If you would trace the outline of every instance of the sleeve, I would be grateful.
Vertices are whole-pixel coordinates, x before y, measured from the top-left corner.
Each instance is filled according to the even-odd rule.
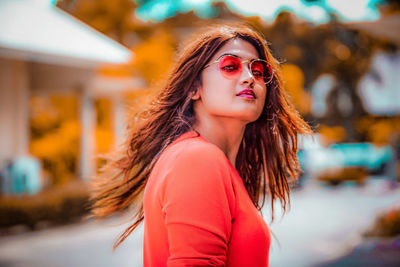
[[[202,148],[184,151],[174,160],[167,178],[163,200],[163,213],[168,236],[170,255],[167,262],[167,266],[225,266],[227,257],[227,249],[231,231],[235,199],[232,185],[229,174],[229,167],[221,151],[215,151],[217,148],[207,149]]]

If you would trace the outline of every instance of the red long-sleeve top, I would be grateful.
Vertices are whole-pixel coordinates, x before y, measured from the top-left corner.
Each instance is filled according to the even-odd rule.
[[[188,132],[177,139],[160,155],[150,175],[144,194],[144,241],[143,258],[145,267],[180,266],[240,266],[263,267],[268,266],[270,239],[270,232],[264,220],[252,202],[237,171],[219,148],[194,132]]]

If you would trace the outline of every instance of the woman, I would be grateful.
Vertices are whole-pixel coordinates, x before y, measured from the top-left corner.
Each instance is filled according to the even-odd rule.
[[[145,115],[132,132],[126,152],[118,159],[108,164],[104,173],[93,182],[94,214],[100,217],[105,217],[133,205],[136,210],[135,221],[121,236],[117,242],[116,247],[144,220],[144,266],[268,266],[270,235],[268,228],[259,212],[264,205],[265,197],[269,197],[273,211],[274,199],[280,199],[284,210],[289,200],[288,178],[296,178],[299,167],[297,156],[297,134],[310,133],[310,129],[290,104],[284,91],[277,61],[272,56],[260,35],[246,26],[215,26],[202,34],[194,36],[185,46],[163,90]]]

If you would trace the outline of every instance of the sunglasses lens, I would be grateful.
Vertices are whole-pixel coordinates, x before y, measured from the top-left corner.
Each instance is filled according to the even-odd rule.
[[[263,82],[268,83],[272,80],[273,76],[272,69],[269,64],[268,64],[264,61],[260,60],[256,60],[252,62],[251,66],[251,70],[252,74],[256,80],[261,81],[265,81]]]
[[[253,75],[255,79],[259,80],[263,80],[264,76],[265,63],[264,65],[263,63],[265,62],[259,61],[254,61],[251,66],[251,70],[252,74]]]
[[[226,76],[231,77],[236,75],[240,73],[241,71],[242,66],[241,62],[238,58],[231,56],[225,56],[223,57],[222,57],[219,63],[219,67],[221,72],[222,73]]]
[[[220,71],[224,76],[229,78],[233,78],[241,74],[242,68],[242,61],[238,58],[233,56],[225,55],[219,59],[219,67]],[[271,82],[273,76],[273,72],[271,66],[265,61],[255,59],[249,64],[250,70],[253,76],[257,81],[267,83]]]

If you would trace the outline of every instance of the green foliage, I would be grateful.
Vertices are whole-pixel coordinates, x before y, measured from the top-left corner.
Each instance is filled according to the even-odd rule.
[[[369,70],[372,56],[378,50],[392,52],[398,50],[398,45],[391,40],[373,35],[367,31],[357,30],[350,25],[341,23],[332,14],[332,21],[326,24],[316,25],[297,19],[295,15],[289,12],[282,11],[271,25],[267,23],[259,17],[247,17],[234,12],[223,2],[212,1],[211,5],[213,9],[217,10],[215,19],[201,19],[194,12],[180,13],[159,23],[141,21],[135,17],[135,9],[141,7],[144,1],[122,0],[111,1],[107,0],[57,0],[57,6],[105,34],[133,50],[135,57],[127,67],[102,73],[114,75],[120,74],[139,76],[145,80],[148,85],[157,82],[163,78],[172,63],[174,51],[179,43],[186,38],[199,26],[212,24],[219,21],[237,21],[250,24],[261,32],[270,43],[274,56],[283,63],[284,79],[286,83],[285,88],[291,96],[294,104],[308,122],[315,120],[309,112],[311,99],[309,92],[317,78],[322,74],[328,73],[335,76],[337,83],[329,95],[330,107],[325,117],[318,121],[326,125],[342,127],[346,133],[342,141],[358,141],[371,139],[375,142],[385,143],[395,130],[391,127],[379,128],[383,134],[376,134],[376,130],[364,130],[360,132],[355,126],[357,121],[366,116],[361,100],[356,89],[359,81]],[[380,9],[382,16],[399,13],[399,6],[398,1],[388,1],[380,3]],[[339,95],[348,95],[351,102],[352,112],[344,115],[337,107],[340,100]],[[49,124],[46,128],[51,126],[52,121],[49,117]]]
[[[331,172],[326,171],[318,177],[319,180],[328,183],[332,185],[337,185],[343,182],[355,182],[359,184],[363,184],[366,179],[368,174],[366,168],[356,167],[347,167],[342,169]]]
[[[394,237],[400,235],[400,207],[396,207],[382,213],[376,220],[374,225],[365,235],[368,237]]]
[[[99,98],[94,101],[94,105],[97,113],[96,120],[96,129],[95,133],[96,141],[96,152],[102,154],[108,153],[112,149],[114,144],[114,140],[113,123],[111,115],[112,104],[110,100],[105,98]],[[98,161],[98,166],[102,166],[100,158]]]
[[[120,42],[123,42],[125,33],[136,28],[135,24],[133,22],[133,16],[136,5],[133,0],[112,0],[114,1],[106,0],[77,0],[79,1],[71,0],[57,0],[57,6],[73,15],[79,19],[93,27],[99,31]]]
[[[400,137],[400,116],[397,115],[392,117],[378,116],[366,116],[357,121],[356,128],[358,132],[366,141],[374,143],[378,145],[384,145],[392,143],[396,140],[396,138]]]
[[[86,185],[82,182],[71,182],[61,187],[54,187],[48,190],[32,196],[23,196],[19,197],[13,196],[4,196],[0,198],[0,228],[4,228],[19,225],[25,225],[31,229],[35,229],[39,223],[44,222],[55,224],[63,224],[73,222],[85,215],[89,214],[89,194]]]
[[[76,166],[79,149],[80,129],[80,125],[78,119],[78,102],[76,96],[51,96],[47,97],[32,97],[30,106],[31,112],[30,124],[31,132],[30,153],[37,157],[42,161],[45,172],[49,174],[51,180],[49,184],[61,184],[75,177]]]
[[[174,52],[173,48],[175,44],[173,37],[167,30],[159,30],[155,31],[153,35],[140,45],[134,47],[136,57],[134,62],[133,67],[137,69],[141,75],[147,82],[148,84],[152,84],[160,80],[167,73],[170,68],[172,64]]]

